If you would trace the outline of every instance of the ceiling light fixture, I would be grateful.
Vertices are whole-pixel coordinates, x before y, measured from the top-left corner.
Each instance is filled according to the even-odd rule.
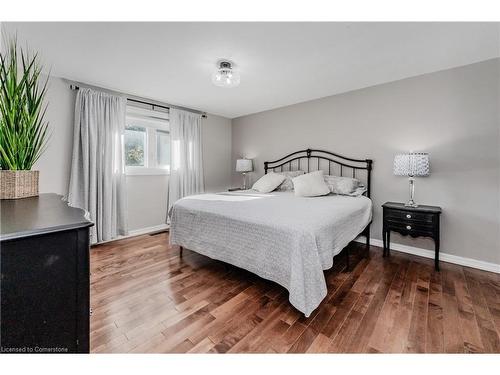
[[[240,73],[234,70],[231,62],[223,60],[218,63],[216,71],[212,74],[212,81],[216,86],[221,87],[230,88],[238,86],[240,83]]]

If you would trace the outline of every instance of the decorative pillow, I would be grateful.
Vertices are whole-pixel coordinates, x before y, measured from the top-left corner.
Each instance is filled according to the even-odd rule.
[[[293,189],[293,185],[292,178],[305,174],[305,172],[301,170],[297,170],[299,171],[292,171],[280,172],[277,174],[281,174],[285,176],[286,178],[283,182],[278,188],[277,190],[282,191],[292,191]]]
[[[342,195],[358,196],[363,194],[366,190],[364,184],[360,181],[354,178],[325,175],[324,178],[326,184],[327,184],[330,191],[335,194]]]
[[[256,190],[262,193],[266,193],[270,192],[274,190],[285,180],[285,176],[281,174],[273,173],[266,174],[256,181],[252,187],[253,190]]]
[[[360,183],[360,184],[357,189],[355,189],[352,193],[348,194],[346,194],[350,196],[357,197],[363,195],[367,190],[364,184]]]
[[[292,179],[294,187],[294,191],[296,196],[312,197],[326,195],[330,193],[329,189],[323,178],[323,171],[319,170],[307,174],[301,175]]]

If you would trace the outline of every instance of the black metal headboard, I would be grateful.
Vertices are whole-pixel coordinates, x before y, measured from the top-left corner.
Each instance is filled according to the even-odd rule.
[[[280,172],[298,170],[311,171],[311,167],[316,167],[316,170],[323,170],[324,164],[322,165],[321,161],[324,160],[328,162],[328,174],[344,176],[350,171],[350,176],[356,179],[356,170],[367,170],[366,185],[367,188],[366,195],[370,199],[371,187],[371,173],[373,160],[369,159],[353,159],[330,152],[321,150],[309,149],[294,152],[279,159],[274,161],[267,161],[263,163],[266,175],[269,169],[275,172],[278,167]],[[282,168],[287,166],[289,168]]]

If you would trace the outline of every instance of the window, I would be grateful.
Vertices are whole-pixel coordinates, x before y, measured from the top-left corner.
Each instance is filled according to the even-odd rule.
[[[170,165],[170,133],[166,131],[160,130],[156,130],[157,150],[157,165],[164,168],[168,168]]]
[[[133,107],[127,107],[127,112],[126,127],[124,135],[124,154],[126,174],[131,175],[147,175],[168,174],[170,171],[170,131],[167,113],[149,110]]]
[[[125,162],[126,166],[145,166],[145,158],[147,141],[146,140],[146,128],[142,127],[134,126],[127,126],[125,133]]]

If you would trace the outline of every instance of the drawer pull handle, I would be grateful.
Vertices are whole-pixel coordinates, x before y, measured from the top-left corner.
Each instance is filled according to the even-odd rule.
[[[409,214],[408,215],[407,213],[406,218],[411,219],[412,216]]]
[[[409,225],[407,225],[406,228],[407,230],[411,230],[413,228]]]

